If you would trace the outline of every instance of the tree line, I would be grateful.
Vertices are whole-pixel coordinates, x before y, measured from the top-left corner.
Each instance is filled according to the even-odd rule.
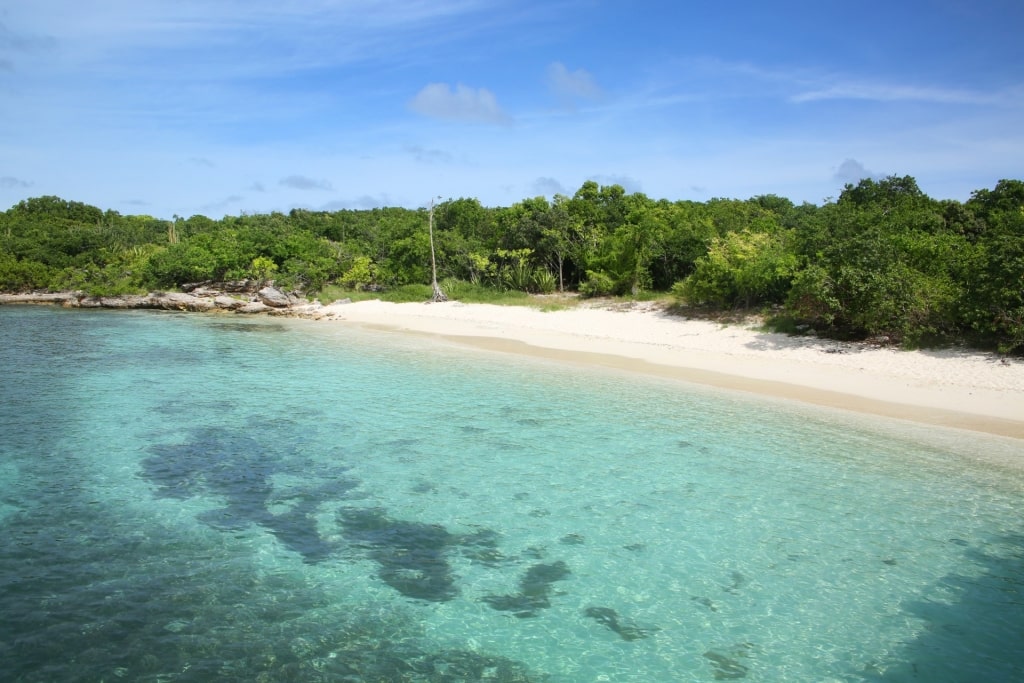
[[[473,198],[451,199],[435,206],[433,236],[441,287],[453,290],[461,284],[538,293],[575,290],[583,296],[636,295],[652,291],[671,292],[686,306],[720,309],[767,307],[781,318],[836,338],[854,339],[881,336],[912,346],[954,340],[1007,352],[1024,351],[1024,180],[1001,180],[991,189],[976,190],[966,202],[933,199],[924,194],[911,176],[848,183],[838,198],[818,206],[771,195],[701,202],[654,200],[640,193],[627,194],[621,186],[586,181],[573,196],[533,197],[507,207],[486,207]],[[431,282],[427,209],[381,208],[366,210],[316,211],[297,209],[284,213],[162,219],[143,215],[129,215],[51,196],[26,199],[0,215],[0,291],[75,290],[108,295],[176,288],[188,282],[256,279],[315,294],[330,284],[352,289],[393,287]]]

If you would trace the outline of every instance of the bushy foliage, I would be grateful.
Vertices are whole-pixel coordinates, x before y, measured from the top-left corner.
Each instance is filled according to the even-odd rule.
[[[882,335],[913,345],[934,338],[960,339],[1009,352],[1024,353],[1024,181],[1002,180],[992,189],[977,190],[967,202],[937,201],[925,195],[910,176],[847,184],[839,198],[817,207],[770,195],[702,202],[657,200],[587,180],[573,196],[534,197],[508,207],[486,208],[473,198],[450,200],[434,206],[434,237],[438,276],[451,299],[500,301],[535,293],[576,290],[583,296],[640,296],[669,289],[686,303],[718,307],[784,305],[794,324],[809,324],[821,334],[850,338]],[[385,299],[423,301],[432,295],[427,209],[380,208],[364,211],[295,211],[212,219],[202,216],[165,220],[148,216],[127,216],[55,197],[26,199],[0,215],[0,290],[76,289],[99,295],[174,288],[192,282],[240,279],[270,280],[290,289],[352,293],[370,285]]]
[[[363,289],[376,282],[375,272],[376,268],[369,257],[365,256],[359,256],[354,259],[349,269],[339,278],[339,282],[342,286],[357,289]]]
[[[696,260],[694,272],[672,290],[690,303],[708,304],[718,307],[747,306],[765,303],[781,303],[789,290],[791,282],[798,269],[798,258],[789,243],[787,232],[766,233],[743,230],[712,238],[707,254]]]
[[[615,290],[615,283],[613,279],[605,273],[598,271],[588,271],[586,280],[580,284],[579,289],[580,295],[584,297],[591,297],[608,296],[614,294]]]

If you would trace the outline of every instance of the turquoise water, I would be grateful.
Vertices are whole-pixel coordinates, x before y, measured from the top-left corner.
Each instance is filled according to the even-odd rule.
[[[685,385],[469,350],[422,338],[321,323],[215,316],[3,307],[0,315],[0,681],[935,681],[1024,680],[1024,474],[988,461],[1024,455],[1020,442],[870,420]]]

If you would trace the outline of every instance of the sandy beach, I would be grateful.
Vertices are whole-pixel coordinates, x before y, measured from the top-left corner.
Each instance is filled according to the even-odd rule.
[[[427,335],[498,352],[525,354],[571,363],[583,363],[911,421],[1024,439],[1024,361],[971,350],[912,351],[763,332],[754,323],[729,325],[675,316],[646,303],[627,304],[614,308],[598,305],[548,311],[528,307],[463,304],[458,302],[393,304],[377,300],[318,307],[309,317]]]

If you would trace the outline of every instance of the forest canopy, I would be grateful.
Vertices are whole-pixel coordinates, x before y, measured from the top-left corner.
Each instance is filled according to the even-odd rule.
[[[831,336],[853,339],[883,336],[910,345],[950,339],[1017,354],[1024,350],[1024,180],[1001,180],[993,188],[976,190],[966,202],[933,199],[922,193],[913,177],[891,177],[846,185],[839,197],[818,207],[767,194],[744,200],[668,201],[587,180],[573,196],[527,198],[509,207],[485,207],[473,198],[451,199],[433,207],[433,232],[439,280],[450,290],[462,283],[536,293],[577,290],[582,296],[637,295],[645,291],[671,292],[686,306],[724,309],[753,306],[783,312],[787,319]],[[0,215],[0,291],[50,290],[110,295],[176,288],[191,282],[251,279],[314,295],[330,284],[348,288],[389,288],[431,282],[429,211],[398,208],[280,213],[163,219],[144,215],[129,215],[51,196],[26,199]]]

